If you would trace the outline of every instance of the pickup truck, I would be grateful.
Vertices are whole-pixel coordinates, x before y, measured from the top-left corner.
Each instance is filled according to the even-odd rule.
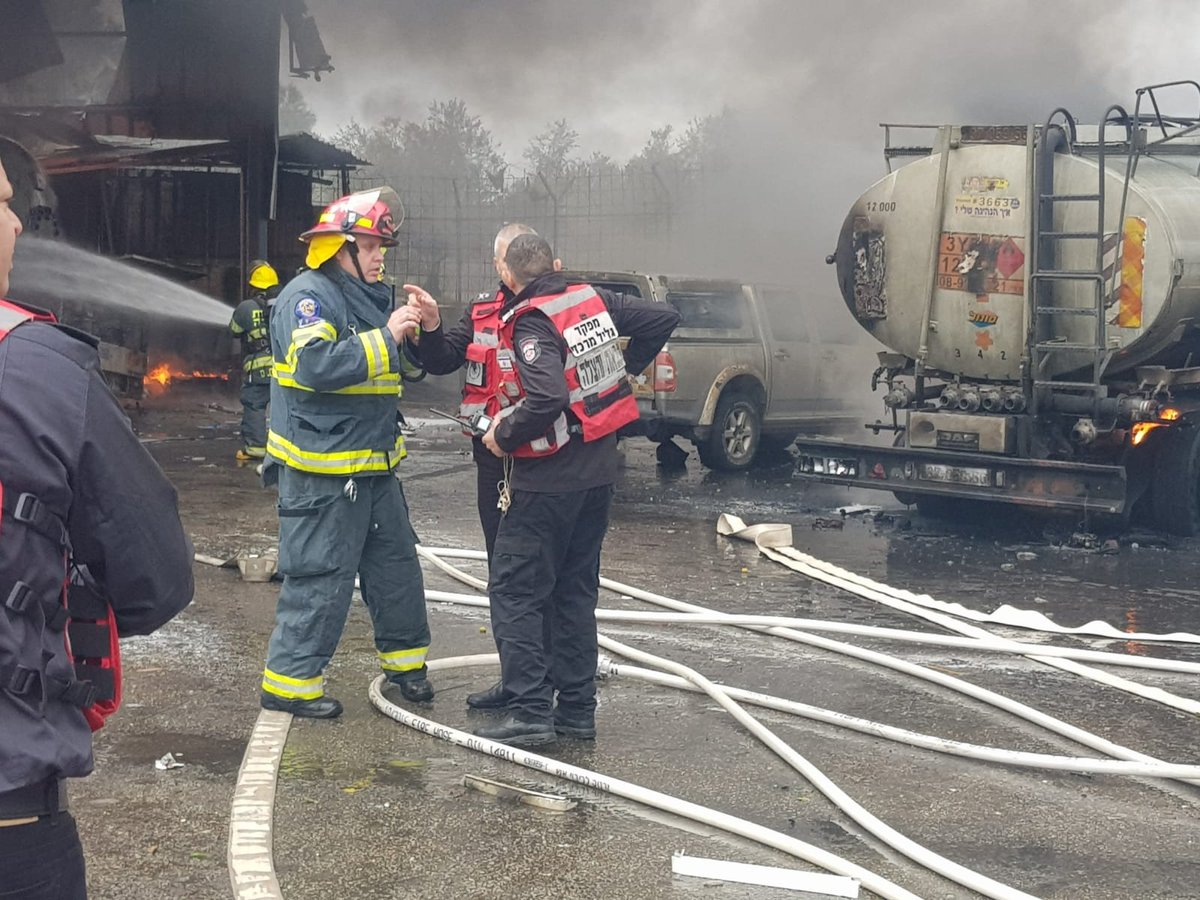
[[[807,294],[796,287],[634,272],[568,271],[568,280],[671,304],[683,318],[659,357],[636,380],[635,391],[642,415],[636,431],[663,445],[677,435],[693,442],[705,467],[735,471],[749,467],[764,447],[786,448],[800,433],[832,433],[862,421],[846,398],[846,386],[859,361],[873,361],[872,351],[854,334],[824,330]]]

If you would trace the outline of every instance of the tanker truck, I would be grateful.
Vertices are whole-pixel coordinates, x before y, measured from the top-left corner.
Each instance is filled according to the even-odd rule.
[[[1180,80],[1137,89],[1133,112],[1113,104],[1093,126],[1079,125],[1066,109],[1056,108],[1041,126],[885,126],[889,174],[869,188],[850,209],[830,257],[844,301],[857,322],[886,347],[870,379],[872,389],[883,392],[884,417],[866,425],[876,437],[861,443],[802,436],[796,442],[799,477],[891,492],[903,502],[934,510],[972,499],[1127,520],[1136,507],[1160,530],[1190,536],[1200,529],[1200,83]],[[1194,117],[1168,116],[1161,110],[1182,100]],[[924,135],[916,143],[893,142],[893,135]]]

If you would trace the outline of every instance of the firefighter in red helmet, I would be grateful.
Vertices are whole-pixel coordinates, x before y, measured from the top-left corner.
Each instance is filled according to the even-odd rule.
[[[270,322],[273,368],[265,480],[278,483],[280,524],[279,570],[284,577],[260,693],[262,707],[314,718],[332,718],[342,713],[341,703],[324,695],[323,670],[334,652],[348,613],[356,574],[373,622],[377,655],[389,682],[384,691],[408,701],[427,702],[434,696],[424,665],[429,642],[422,575],[402,488],[393,471],[406,452],[397,416],[401,382],[401,344],[416,331],[420,313],[404,305],[395,310],[391,290],[381,280],[385,248],[394,246],[404,210],[394,191],[385,187],[351,194],[330,204],[301,239],[308,243],[307,266],[279,295]]]

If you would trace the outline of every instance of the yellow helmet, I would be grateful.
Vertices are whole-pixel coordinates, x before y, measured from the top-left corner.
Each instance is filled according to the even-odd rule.
[[[250,263],[249,285],[260,290],[265,290],[279,284],[279,279],[277,273],[269,263],[264,260],[256,259]]]

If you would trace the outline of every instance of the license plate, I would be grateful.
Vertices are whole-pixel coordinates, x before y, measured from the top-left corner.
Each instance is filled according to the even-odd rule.
[[[989,469],[985,468],[962,467],[939,464],[925,464],[920,465],[919,475],[920,480],[985,487],[991,487],[991,474]]]

